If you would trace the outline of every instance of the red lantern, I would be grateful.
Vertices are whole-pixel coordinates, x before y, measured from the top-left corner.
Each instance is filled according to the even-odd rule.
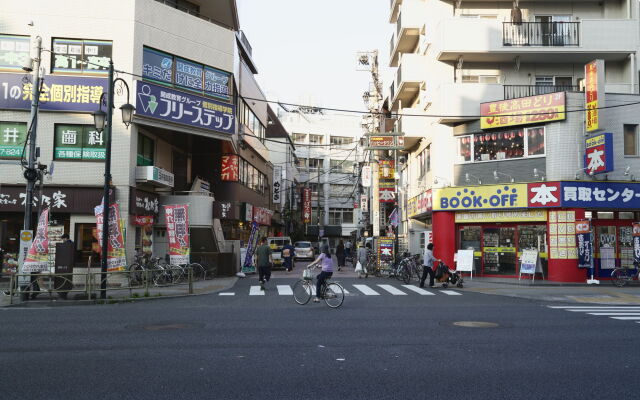
[[[479,140],[479,138],[476,134],[474,137],[474,141],[476,144]]]
[[[497,135],[495,133],[491,135],[491,138],[494,142],[497,138]]]
[[[510,132],[509,137],[510,139],[514,139],[515,138],[515,134],[512,130],[512,132]]]
[[[485,137],[485,141],[489,141],[491,139],[491,135],[490,134],[486,134]]]
[[[521,139],[523,136],[523,131],[518,131],[518,135]]]

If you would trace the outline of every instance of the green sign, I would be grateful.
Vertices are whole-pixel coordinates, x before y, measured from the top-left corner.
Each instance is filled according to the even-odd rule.
[[[77,125],[57,124],[55,127],[55,139],[54,158],[58,160],[104,160],[106,155],[106,133],[96,131],[94,126],[88,125]]]
[[[0,158],[13,158],[17,159],[21,158],[26,138],[26,123],[8,122],[0,122]]]

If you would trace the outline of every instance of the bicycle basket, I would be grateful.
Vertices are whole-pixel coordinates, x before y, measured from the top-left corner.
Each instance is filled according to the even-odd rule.
[[[311,269],[305,268],[303,272],[303,279],[308,280],[312,280],[313,278],[313,274]]]

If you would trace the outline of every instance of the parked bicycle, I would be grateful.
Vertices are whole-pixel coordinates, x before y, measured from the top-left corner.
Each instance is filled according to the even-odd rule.
[[[420,254],[411,256],[408,252],[404,254],[402,259],[398,265],[398,269],[396,273],[396,277],[398,280],[402,280],[405,284],[409,284],[411,280],[415,277],[419,281],[422,275],[422,264],[420,261]]]
[[[618,267],[613,270],[611,274],[611,278],[612,284],[618,287],[623,287],[629,282],[633,280],[640,280],[640,263],[634,263],[634,268],[626,267]]]
[[[315,289],[316,285],[313,271],[314,267],[307,267],[303,272],[303,278],[297,282],[295,284],[293,288],[293,296],[296,303],[303,305],[307,304],[315,293]],[[327,279],[321,287],[321,297],[329,307],[336,308],[340,307],[343,303],[344,299],[344,288],[339,283],[331,281],[331,279]]]

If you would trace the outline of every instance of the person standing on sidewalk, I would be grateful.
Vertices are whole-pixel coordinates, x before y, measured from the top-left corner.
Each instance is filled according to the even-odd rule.
[[[286,243],[283,247],[282,251],[281,252],[281,257],[283,260],[283,265],[286,271],[286,272],[290,272],[294,266],[293,261],[294,263],[295,250],[293,246],[289,243]]]
[[[441,261],[440,259],[436,259],[433,254],[433,249],[434,247],[432,243],[429,243],[426,248],[424,252],[423,267],[423,271],[419,286],[420,288],[424,287],[425,281],[428,273],[429,277],[429,287],[434,287],[434,276],[433,265],[434,261]]]
[[[270,280],[271,272],[271,266],[273,262],[273,258],[272,255],[273,251],[267,243],[266,237],[263,237],[260,242],[262,244],[256,249],[257,267],[258,267],[259,279],[261,290],[265,290],[266,283]]]
[[[345,249],[346,257],[348,258],[352,257],[351,251],[352,247],[352,244],[350,240],[347,240],[346,244],[345,242]]]
[[[345,265],[345,248],[344,244],[342,240],[340,240],[335,252],[338,264],[338,271],[340,271],[342,267],[346,266]]]

